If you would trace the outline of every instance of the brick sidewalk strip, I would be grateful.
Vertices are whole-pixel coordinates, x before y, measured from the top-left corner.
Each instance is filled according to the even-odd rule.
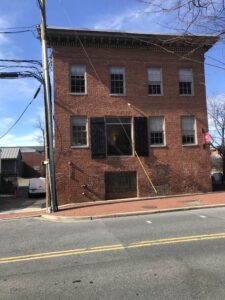
[[[46,216],[55,219],[65,218],[72,219],[70,218],[79,219],[105,217],[114,217],[119,216],[144,214],[161,212],[166,211],[183,210],[200,208],[225,206],[225,192],[213,192],[215,193],[199,194],[195,194],[186,196],[182,195],[181,196],[165,197],[146,199],[137,199],[129,200],[104,202],[104,201],[93,203],[71,204],[67,206],[59,207],[59,211],[51,214],[46,214],[45,210],[33,212],[7,214],[0,214],[0,219],[11,219],[29,217]]]

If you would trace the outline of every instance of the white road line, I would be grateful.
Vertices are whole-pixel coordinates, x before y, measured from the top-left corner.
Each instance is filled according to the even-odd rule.
[[[152,224],[152,221],[146,221],[146,223],[151,224]]]
[[[199,215],[200,218],[207,218],[207,216],[203,215]]]

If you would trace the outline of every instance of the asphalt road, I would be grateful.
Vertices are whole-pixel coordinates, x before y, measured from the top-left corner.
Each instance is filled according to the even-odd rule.
[[[51,222],[40,219],[30,219],[6,221],[0,221],[0,300],[12,299],[101,299],[207,299],[212,300],[225,299],[225,209],[208,209],[183,212],[89,221],[75,222]]]

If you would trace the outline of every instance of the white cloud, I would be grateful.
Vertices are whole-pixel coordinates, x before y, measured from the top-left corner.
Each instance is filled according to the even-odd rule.
[[[14,58],[21,54],[22,51],[20,47],[15,42],[12,35],[8,34],[0,34],[0,48],[1,46],[0,54],[0,58],[2,59],[6,59]],[[7,28],[13,27],[14,25],[14,21],[12,17],[10,19],[10,16],[4,16],[0,15],[0,27],[1,31],[7,31]]]
[[[13,118],[9,117],[5,117],[1,119],[0,126],[0,133],[2,133],[2,131],[8,128],[13,124],[14,120]]]
[[[0,102],[3,106],[3,108],[6,104],[8,106],[12,103],[13,103],[19,107],[21,103],[27,103],[27,101],[31,100],[38,86],[37,80],[33,80],[29,78],[26,79],[14,79],[16,80],[11,79],[7,80],[8,79],[1,79],[0,82],[0,92],[1,90],[0,97]]]
[[[0,17],[0,28],[2,32],[5,28],[9,27],[9,23],[6,19],[5,17],[1,16]],[[9,43],[9,40],[6,35],[0,33],[0,46],[2,46]]]
[[[9,134],[0,140],[0,146],[6,146],[10,147],[17,146],[24,146],[35,145],[33,146],[39,145],[38,138],[39,134],[40,135],[38,130],[34,130],[32,133],[24,135]]]
[[[102,18],[98,21],[94,21],[94,28],[97,29],[122,30],[127,31],[131,31],[138,32],[136,31],[147,32],[151,32],[162,31],[162,26],[157,23],[158,19],[158,13],[151,13],[148,8],[141,8],[132,10],[132,9],[125,11],[120,14],[115,15],[105,15],[100,17]],[[160,15],[161,22],[164,16]],[[165,32],[165,27],[164,30]]]

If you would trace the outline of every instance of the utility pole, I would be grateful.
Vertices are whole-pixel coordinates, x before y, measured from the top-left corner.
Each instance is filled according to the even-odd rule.
[[[46,153],[48,156],[47,163],[46,168],[47,166],[47,180],[49,189],[48,190],[47,195],[49,195],[50,202],[51,208],[51,212],[54,212],[58,210],[56,195],[55,176],[54,158],[53,139],[53,126],[52,113],[51,92],[50,81],[48,61],[47,53],[46,34],[46,19],[45,0],[38,0],[40,8],[41,14],[41,27],[40,25],[41,33],[42,55],[43,78],[44,86],[44,93],[45,97],[44,102],[45,109],[46,143]]]
[[[0,147],[0,194],[2,190],[2,183],[1,185],[2,178],[1,173],[2,175],[2,161],[1,157],[2,155],[2,150]]]

